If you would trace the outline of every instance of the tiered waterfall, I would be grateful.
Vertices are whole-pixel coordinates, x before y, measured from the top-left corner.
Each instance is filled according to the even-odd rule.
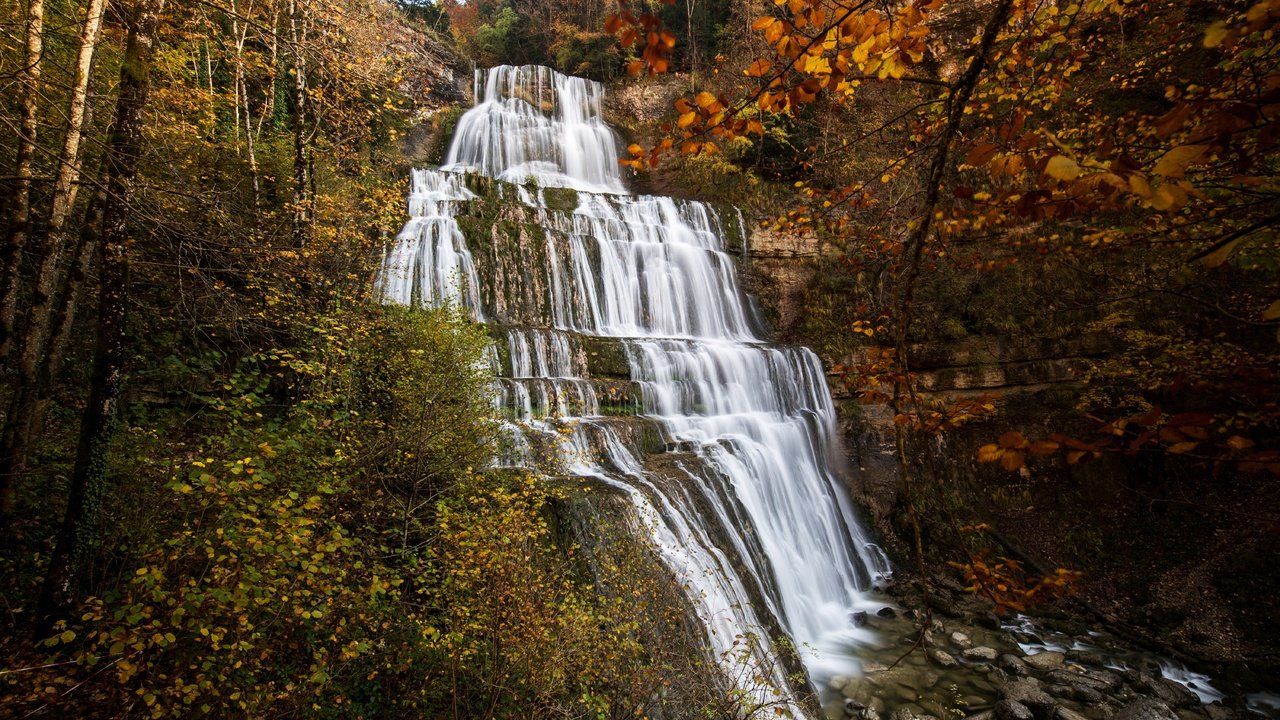
[[[731,676],[763,676],[769,685],[788,686],[769,639],[782,630],[798,650],[809,677],[820,688],[830,675],[858,673],[851,651],[870,637],[855,624],[855,612],[880,607],[865,596],[875,579],[889,571],[882,554],[860,528],[841,476],[833,405],[820,362],[810,350],[769,343],[724,246],[726,235],[743,235],[740,217],[722,217],[705,203],[626,194],[613,132],[601,119],[601,85],[540,67],[503,67],[476,73],[476,106],[461,117],[444,168],[413,171],[409,221],[388,253],[378,283],[384,301],[407,304],[453,302],[495,327],[500,411],[518,431],[512,465],[533,462],[519,450],[522,440],[569,426],[572,433],[555,433],[571,472],[610,486],[632,501],[639,531],[647,533],[704,623],[712,651]],[[537,222],[532,229],[501,213],[478,219],[470,210],[478,175],[493,189]],[[640,443],[618,431],[619,414],[630,412],[658,430],[659,443]]]

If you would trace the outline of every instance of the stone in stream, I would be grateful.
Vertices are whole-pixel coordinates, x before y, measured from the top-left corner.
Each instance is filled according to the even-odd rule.
[[[858,611],[851,614],[851,619],[855,627],[860,628],[865,627],[868,622],[868,613],[864,611]]]
[[[966,649],[962,651],[961,656],[966,659],[983,662],[992,662],[996,660],[998,656],[998,652],[992,648],[984,646],[979,646]]]
[[[1144,694],[1153,695],[1171,707],[1190,707],[1199,705],[1199,698],[1191,691],[1181,684],[1162,677],[1157,678],[1143,672],[1138,672],[1131,681],[1137,690]]]
[[[892,607],[886,606],[876,611],[876,616],[883,618],[891,618],[896,617],[897,613]]]
[[[1120,683],[1119,677],[1104,671],[1089,671],[1082,669],[1076,669],[1065,667],[1053,670],[1045,675],[1045,680],[1052,683],[1074,687],[1084,686],[1100,691],[1105,691],[1117,687]]]
[[[951,643],[957,647],[963,649],[972,647],[972,641],[969,636],[964,633],[957,631],[951,632],[950,639]]]
[[[832,690],[837,692],[843,690],[845,686],[850,682],[849,678],[844,676],[836,675],[829,679],[828,683],[828,687]]]
[[[1095,705],[1103,703],[1106,698],[1099,690],[1086,686],[1077,686],[1072,689],[1072,699],[1087,705]]]
[[[1011,675],[1016,676],[1024,677],[1029,674],[1029,670],[1026,664],[1019,658],[1011,654],[1005,654],[998,657],[997,663],[999,667]]]
[[[1163,702],[1155,698],[1139,698],[1123,707],[1112,716],[1111,720],[1179,720],[1178,715]]]
[[[1027,665],[1041,672],[1046,672],[1061,667],[1063,664],[1065,657],[1064,653],[1052,651],[1046,651],[1025,657],[1023,660]]]
[[[1040,688],[1038,681],[1031,679],[1024,679],[1007,683],[1000,690],[1001,698],[1023,705],[1030,709],[1035,715],[1043,720],[1048,720],[1057,704],[1050,695]]]
[[[1087,717],[1066,707],[1060,706],[1056,708],[1054,720],[1089,720]]]
[[[959,663],[953,656],[946,652],[938,649],[933,649],[928,651],[928,658],[940,667],[946,669],[958,667]]]
[[[1007,699],[1003,699],[996,703],[994,707],[995,717],[999,720],[1036,720],[1034,713],[1026,706],[1019,702]]]

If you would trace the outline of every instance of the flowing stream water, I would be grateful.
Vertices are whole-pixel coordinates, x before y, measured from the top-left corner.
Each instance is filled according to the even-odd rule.
[[[495,348],[499,410],[510,419],[516,446],[508,464],[529,464],[530,438],[553,439],[572,474],[594,479],[624,494],[634,506],[638,530],[648,535],[702,620],[715,658],[758,702],[770,702],[773,687],[791,692],[773,640],[783,635],[794,646],[812,683],[820,689],[830,677],[857,675],[856,648],[872,639],[870,631],[856,626],[855,613],[882,607],[867,592],[890,567],[860,525],[842,480],[833,405],[820,362],[810,350],[770,344],[725,248],[726,229],[742,230],[740,217],[723,218],[707,204],[628,194],[620,174],[614,133],[601,119],[602,86],[544,68],[503,66],[475,73],[475,106],[460,118],[443,168],[413,171],[409,221],[386,256],[377,285],[384,301],[405,304],[456,304],[497,327],[506,347]],[[478,246],[459,229],[458,215],[476,195],[468,186],[466,172],[509,182],[497,189],[537,220],[541,236],[518,257],[496,253],[492,270],[524,279],[504,284],[478,271]],[[618,418],[604,415],[585,342],[606,342],[625,362],[639,420],[658,428],[666,454],[647,450],[618,430]],[[572,203],[551,203],[546,188],[560,188]]]

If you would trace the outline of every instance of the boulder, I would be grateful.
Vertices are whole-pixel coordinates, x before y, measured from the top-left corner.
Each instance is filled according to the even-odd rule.
[[[992,662],[996,660],[999,655],[995,649],[984,646],[979,646],[966,649],[962,651],[961,656],[966,659],[974,661],[985,662]]]
[[[1048,682],[1076,687],[1087,687],[1102,692],[1113,689],[1120,684],[1120,677],[1104,671],[1090,671],[1066,667],[1053,670],[1046,674],[1044,679]]]
[[[1011,654],[1003,654],[997,660],[997,665],[1010,675],[1022,677],[1029,675],[1029,670],[1026,664],[1019,658]]]
[[[861,628],[866,626],[868,622],[868,613],[864,611],[859,611],[852,613],[851,618],[854,626],[858,628]]]
[[[1060,706],[1056,708],[1055,713],[1054,720],[1089,720],[1087,717],[1066,707]]]
[[[1051,651],[1046,651],[1025,657],[1024,662],[1032,668],[1041,672],[1045,672],[1062,667],[1065,657],[1064,653]]]
[[[1003,699],[996,703],[994,710],[995,716],[997,720],[1035,720],[1035,715],[1028,707],[1018,702],[1007,699]]]
[[[927,654],[930,661],[942,668],[947,669],[958,667],[959,663],[953,656],[946,652],[938,649],[930,649]]]
[[[1190,690],[1181,684],[1162,677],[1154,677],[1144,672],[1138,672],[1133,680],[1134,687],[1139,693],[1154,696],[1172,708],[1199,706],[1199,698]]]
[[[1219,704],[1216,703],[1204,706],[1204,710],[1207,716],[1212,720],[1235,720],[1236,714],[1234,710]]]
[[[1179,720],[1179,718],[1167,704],[1155,698],[1139,698],[1123,707],[1112,716],[1111,720]]]
[[[1026,706],[1041,720],[1049,720],[1057,704],[1055,700],[1039,686],[1038,682],[1033,679],[1024,679],[1006,683],[1000,690],[1001,698]]]

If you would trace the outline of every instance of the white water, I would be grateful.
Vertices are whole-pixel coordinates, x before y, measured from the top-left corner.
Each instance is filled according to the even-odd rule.
[[[832,676],[859,673],[851,650],[871,639],[870,631],[854,627],[853,612],[880,607],[865,596],[875,579],[889,572],[883,553],[864,535],[838,474],[834,409],[820,363],[811,351],[765,343],[723,244],[722,223],[713,209],[701,203],[624,194],[613,133],[600,119],[601,85],[541,68],[498,67],[476,75],[477,105],[460,119],[445,168],[414,171],[409,220],[387,257],[377,286],[387,302],[461,305],[480,318],[506,326],[506,362],[500,364],[499,408],[526,430],[560,445],[569,471],[613,487],[631,500],[638,520],[703,621],[714,653],[729,677],[737,678],[757,703],[771,701],[770,686],[790,690],[769,638],[773,625],[785,631],[817,688]],[[473,197],[458,173],[475,172],[525,186],[514,194],[539,218],[547,239],[540,257],[496,257],[498,271],[536,272],[546,286],[533,294],[545,327],[532,328],[508,293],[482,293],[472,254],[454,219],[460,205]],[[622,348],[646,416],[659,427],[671,454],[659,473],[603,419],[580,336],[612,337]],[[549,208],[541,191],[527,189],[529,178],[540,186],[576,189],[576,209],[570,212]],[[548,418],[579,418],[572,433],[555,432],[565,424]],[[517,440],[517,456],[530,444]]]

